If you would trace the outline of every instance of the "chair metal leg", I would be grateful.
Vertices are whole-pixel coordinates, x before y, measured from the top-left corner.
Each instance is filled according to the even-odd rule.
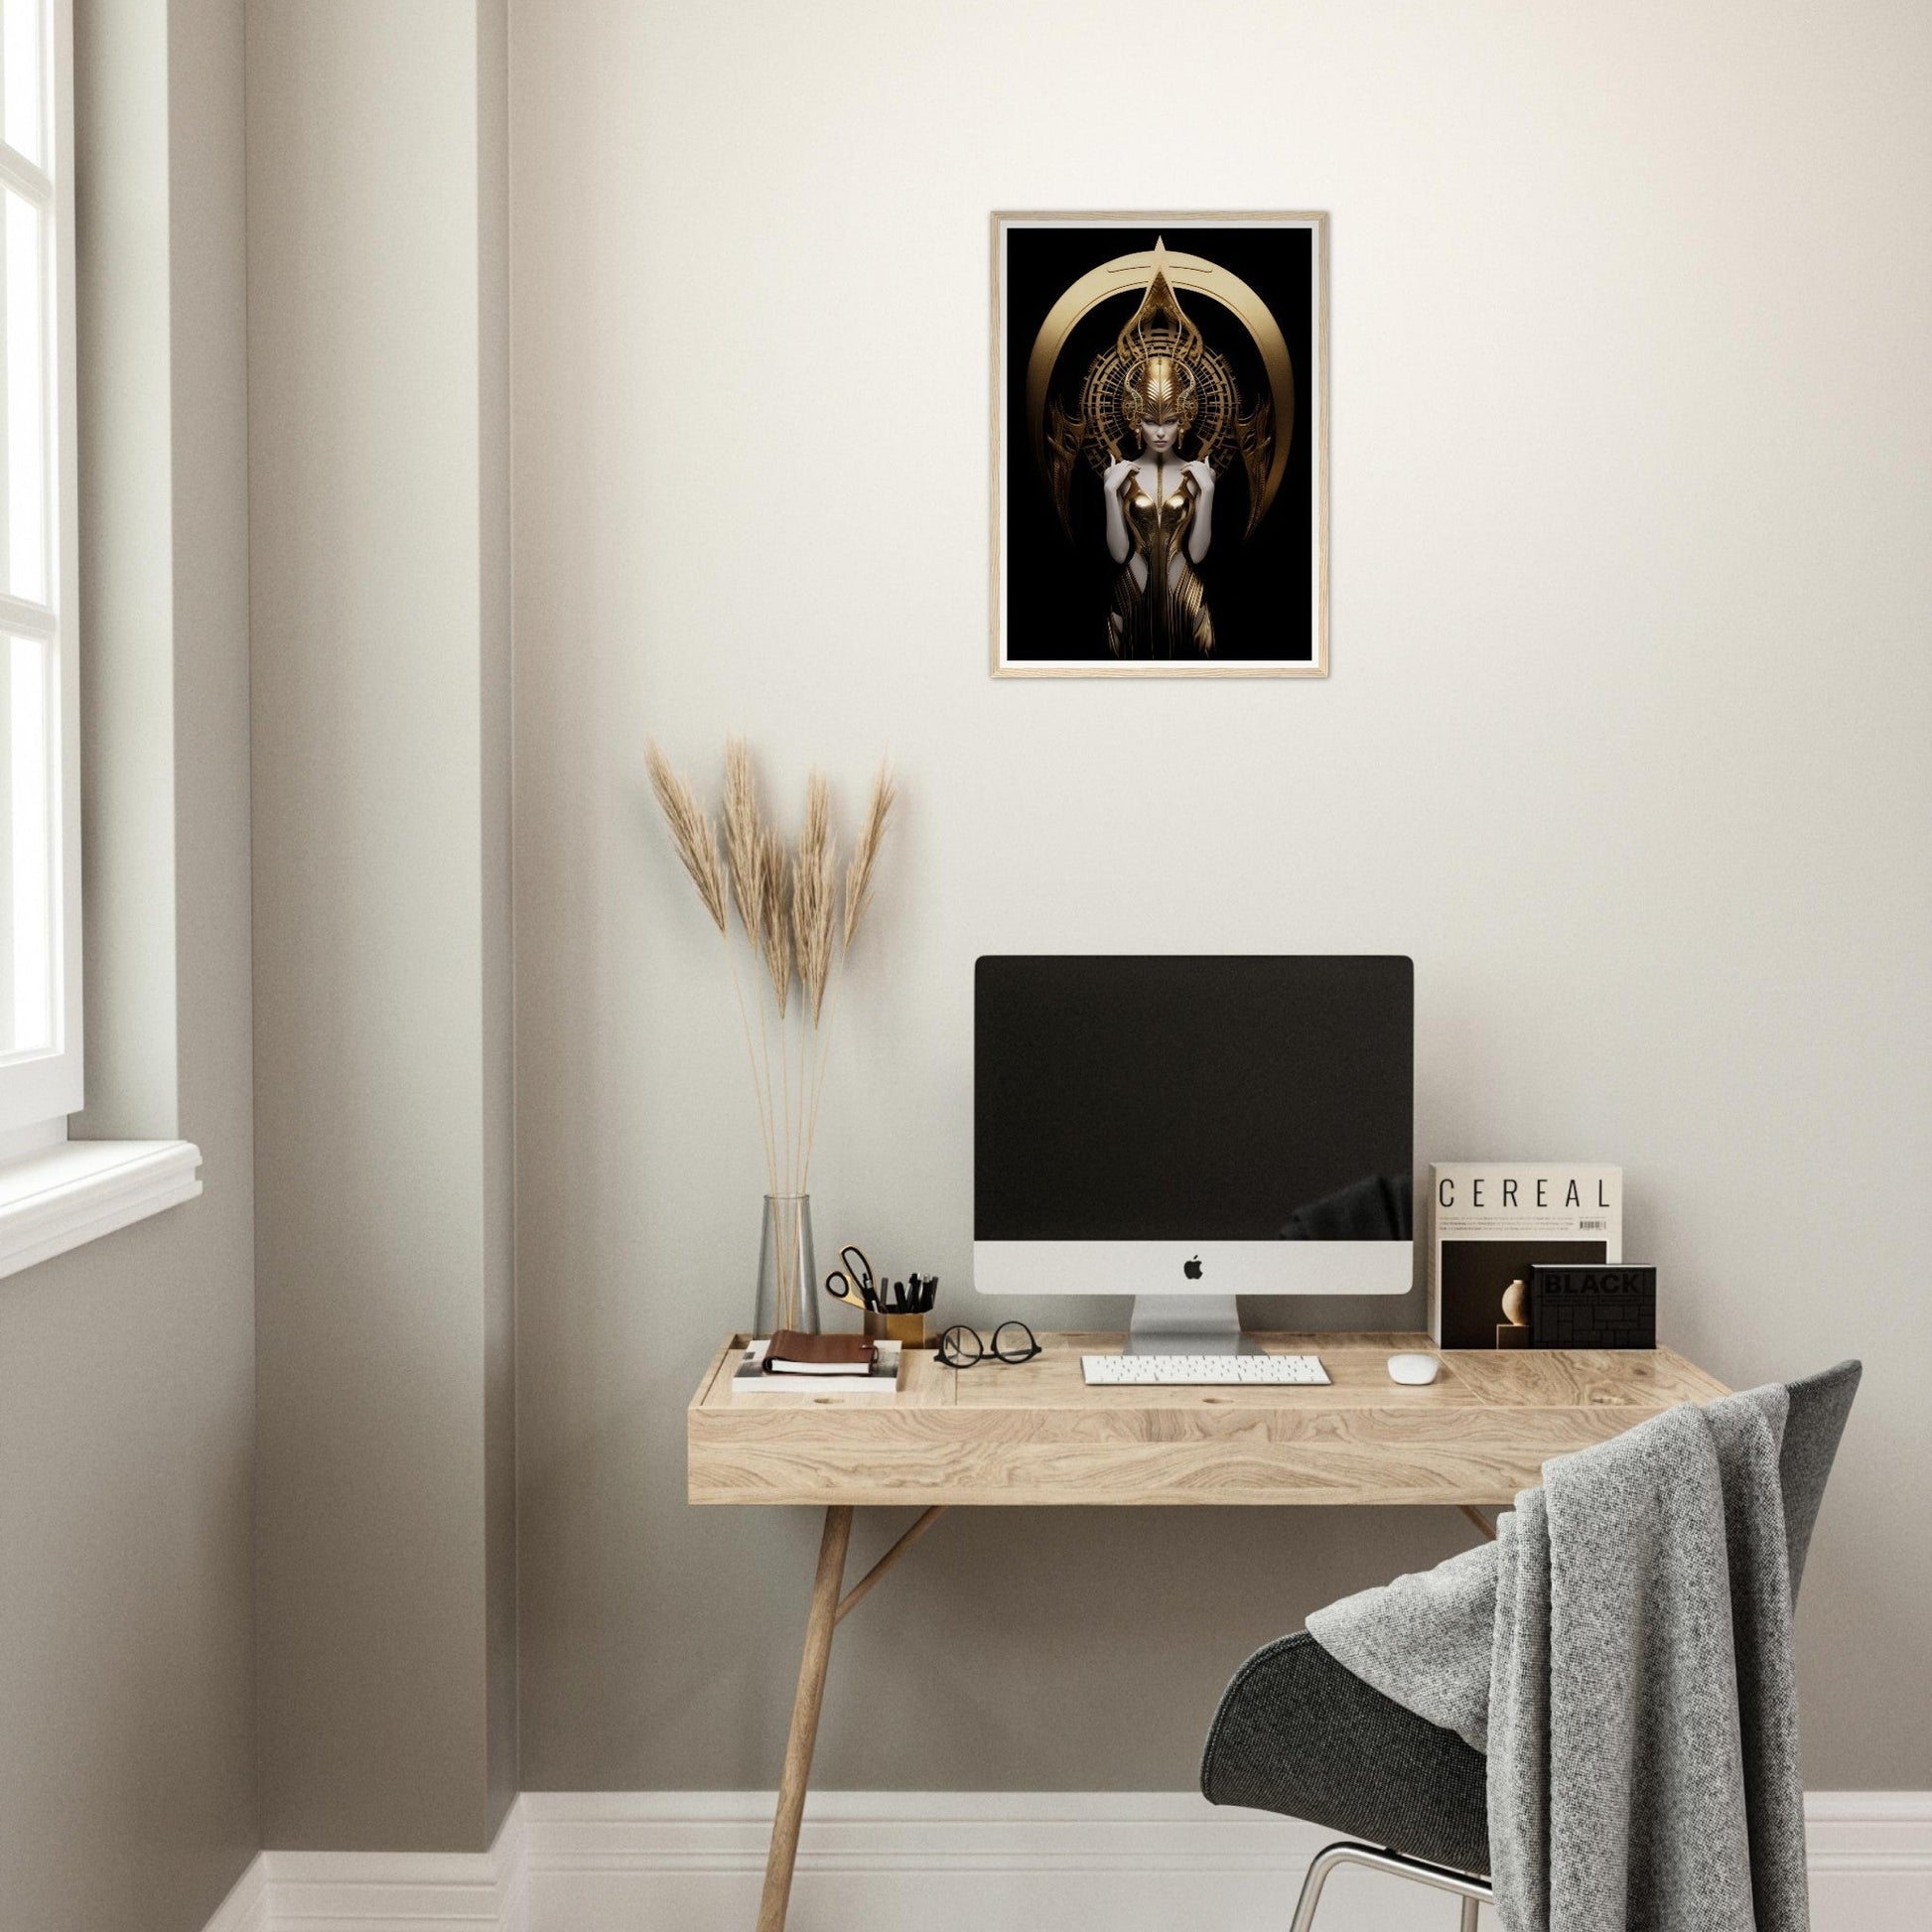
[[[1312,1861],[1305,1879],[1290,1932],[1310,1932],[1323,1887],[1330,1872],[1337,1864],[1346,1862],[1342,1856],[1349,1848],[1345,1846],[1334,1846],[1324,1850]]]
[[[1338,1842],[1317,1854],[1307,1874],[1290,1932],[1310,1932],[1326,1879],[1337,1866],[1351,1863],[1454,1894],[1461,1899],[1461,1932],[1475,1932],[1479,1903],[1493,1899],[1493,1887],[1485,1879],[1355,1842]]]

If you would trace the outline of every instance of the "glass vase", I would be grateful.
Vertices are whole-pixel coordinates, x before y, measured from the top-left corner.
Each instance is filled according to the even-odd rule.
[[[809,1194],[765,1196],[755,1313],[754,1336],[766,1338],[782,1327],[813,1334],[821,1330]]]

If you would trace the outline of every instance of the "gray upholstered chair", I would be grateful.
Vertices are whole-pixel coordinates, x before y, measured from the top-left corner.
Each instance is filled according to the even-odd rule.
[[[1479,1904],[1490,1897],[1485,1757],[1452,1732],[1434,1725],[1370,1687],[1301,1632],[1266,1646],[1243,1665],[1224,1694],[1206,1741],[1200,1783],[1209,1801],[1275,1811],[1350,1834],[1316,1856],[1308,1874],[1290,1932],[1309,1932],[1328,1873],[1345,1863],[1386,1870],[1459,1897],[1463,1932],[1474,1932]],[[1789,1386],[1790,1407],[1779,1461],[1794,1599],[1822,1497],[1862,1372],[1860,1363],[1848,1362]]]

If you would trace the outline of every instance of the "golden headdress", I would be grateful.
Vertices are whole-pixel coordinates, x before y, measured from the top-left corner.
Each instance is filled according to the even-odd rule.
[[[1069,413],[1055,396],[1048,399],[1039,451],[1061,523],[1071,536],[1070,480],[1082,454],[1096,472],[1139,451],[1141,424],[1148,419],[1177,421],[1184,453],[1222,469],[1238,459],[1246,470],[1250,487],[1250,531],[1265,506],[1262,485],[1273,456],[1273,439],[1267,399],[1244,415],[1233,369],[1223,355],[1207,346],[1196,324],[1183,312],[1169,275],[1165,243],[1158,240],[1151,259],[1152,272],[1141,304],[1120,331],[1113,345],[1094,357],[1081,384],[1077,413]]]
[[[1195,373],[1206,354],[1200,332],[1182,311],[1163,268],[1158,266],[1140,308],[1118,334],[1113,357],[1119,371],[1118,410],[1129,433],[1138,436],[1143,420],[1177,420],[1184,437],[1199,415],[1201,382]]]
[[[1153,354],[1127,370],[1120,409],[1129,428],[1138,434],[1145,420],[1157,422],[1177,421],[1181,435],[1186,435],[1198,413],[1197,387],[1190,371],[1168,354]]]

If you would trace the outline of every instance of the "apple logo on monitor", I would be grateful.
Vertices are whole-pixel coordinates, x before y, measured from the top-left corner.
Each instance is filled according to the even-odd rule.
[[[1197,1255],[1183,1263],[1183,1274],[1187,1280],[1200,1280],[1203,1272],[1200,1259]]]

